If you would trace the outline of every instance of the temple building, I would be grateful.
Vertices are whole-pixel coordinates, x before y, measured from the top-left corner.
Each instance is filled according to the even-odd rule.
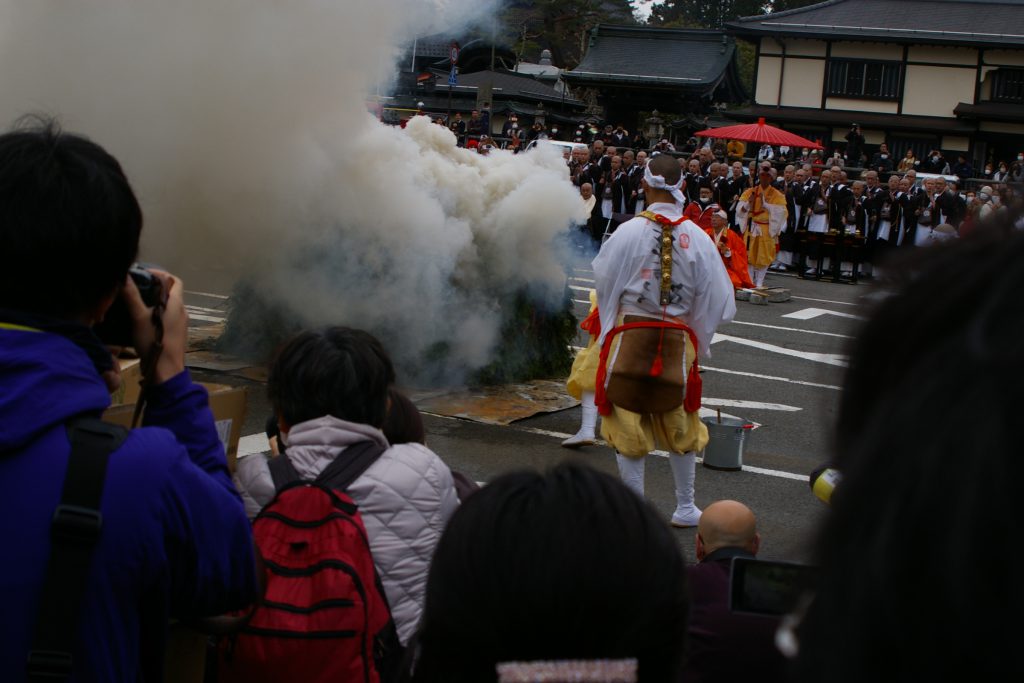
[[[657,110],[664,116],[690,116],[698,119],[717,110],[716,104],[742,102],[746,97],[738,76],[735,40],[723,31],[692,29],[672,29],[600,24],[592,30],[587,51],[578,66],[561,75],[577,97],[590,105],[590,113],[613,124],[622,123],[627,129],[634,130],[641,126],[646,113]]]
[[[1024,146],[1024,5],[1018,0],[830,0],[798,9],[740,19],[725,25],[731,35],[756,44],[757,52],[753,105],[727,113],[738,121],[755,121],[759,118],[829,146],[843,146],[852,123],[860,124],[870,152],[884,141],[897,159],[911,148],[920,159],[932,149],[940,149],[948,159],[962,153],[975,162],[1015,159]]]

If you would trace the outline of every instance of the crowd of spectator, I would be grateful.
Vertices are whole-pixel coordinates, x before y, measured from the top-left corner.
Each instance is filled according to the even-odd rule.
[[[865,153],[855,165],[839,147],[827,155],[823,150],[769,145],[749,145],[737,140],[691,138],[678,148],[664,140],[647,149],[622,148],[608,143],[601,134],[590,142],[566,151],[570,179],[580,188],[591,214],[582,230],[596,246],[620,222],[644,209],[642,181],[644,165],[653,153],[675,155],[684,171],[683,193],[687,203],[698,203],[701,211],[712,207],[726,211],[731,229],[745,232],[736,215],[737,204],[744,191],[756,186],[760,166],[769,167],[774,187],[785,194],[788,217],[773,271],[798,268],[797,235],[800,231],[849,233],[863,239],[863,274],[871,274],[869,262],[890,247],[912,247],[947,237],[949,233],[966,235],[992,212],[1019,210],[1024,204],[1024,165],[999,163],[990,181],[978,179],[963,154],[951,167],[939,150],[933,150],[925,160],[917,160],[910,149],[898,163],[883,142],[869,160]],[[710,199],[700,200],[704,189],[710,190]]]
[[[931,149],[924,158],[918,158],[913,148],[907,147],[901,157],[884,142],[870,152],[860,127],[855,123],[844,137],[845,143],[833,146],[830,150],[790,147],[785,145],[749,144],[742,141],[691,137],[681,144],[673,144],[666,138],[650,140],[640,131],[631,132],[621,123],[600,125],[596,123],[548,122],[538,117],[527,125],[515,112],[509,114],[499,134],[491,129],[489,106],[473,111],[467,120],[459,111],[449,117],[429,114],[421,109],[416,113],[432,116],[435,123],[449,128],[456,134],[459,144],[485,153],[493,149],[523,150],[531,143],[541,140],[584,144],[591,148],[598,141],[604,148],[631,149],[634,155],[641,151],[666,153],[689,158],[699,157],[703,149],[709,149],[716,162],[754,161],[771,163],[780,173],[786,165],[809,166],[816,177],[824,170],[838,166],[852,170],[851,181],[869,170],[876,171],[884,184],[893,172],[903,176],[908,171],[956,177],[959,191],[991,184],[998,193],[1004,185],[1024,183],[1024,151],[1009,159],[990,159],[983,163],[973,162],[964,152],[948,158],[941,149]]]
[[[281,534],[306,534],[345,519],[370,554],[376,580],[357,584],[364,607],[386,605],[382,626],[345,651],[366,660],[355,681],[496,682],[500,665],[564,659],[563,680],[602,682],[583,673],[626,666],[642,683],[694,680],[952,680],[1005,676],[1021,665],[1008,659],[1016,632],[1002,627],[1022,603],[1012,531],[1017,490],[1015,402],[1002,400],[1020,325],[1014,276],[1024,263],[1024,237],[999,207],[978,218],[994,225],[909,267],[901,290],[884,301],[857,343],[839,412],[837,469],[844,473],[817,547],[818,587],[786,621],[744,618],[727,608],[728,560],[755,557],[761,546],[754,513],[736,500],[708,505],[697,529],[697,561],[689,569],[666,520],[622,481],[581,463],[503,475],[479,490],[460,495],[457,478],[428,446],[415,407],[396,392],[389,354],[372,334],[349,328],[300,331],[272,361],[268,390],[279,442],[231,476],[204,391],[185,370],[187,323],[181,279],[158,270],[155,296],[142,294],[130,275],[143,225],[139,204],[120,164],[97,144],[36,121],[0,137],[0,240],[7,260],[0,272],[0,521],[0,532],[14,552],[0,576],[0,677],[4,680],[160,680],[167,622],[249,611],[238,627],[246,638],[276,638],[274,647],[236,648],[230,631],[213,651],[223,682],[248,664],[247,682],[273,678],[269,671],[310,671],[301,680],[319,680],[313,643],[351,638],[352,601],[315,602],[293,586],[331,570],[355,580],[357,571],[328,555],[305,571],[269,559],[323,549],[284,535],[255,538],[246,515],[283,524]],[[633,212],[645,201],[632,179],[649,157],[596,139],[568,161],[583,196]],[[96,424],[119,382],[117,354],[94,330],[116,302],[128,310],[126,333],[143,360],[144,427],[127,432]],[[694,205],[728,202],[750,179],[738,145],[715,144],[681,157]],[[834,220],[862,219],[870,194],[885,193],[876,173],[853,183],[838,165],[817,175],[805,167],[783,169],[785,187],[811,182],[846,198]],[[948,220],[964,209],[941,183],[905,205],[919,223],[926,206]],[[316,613],[317,630],[297,638],[259,626],[252,614],[271,612],[291,621]],[[287,518],[279,507],[324,490],[328,514],[321,520]],[[888,197],[911,194],[910,170],[887,178]],[[263,594],[274,581],[288,584],[286,604]],[[752,163],[766,183],[775,149]],[[997,563],[977,561],[998,546],[1010,557]],[[924,311],[910,341],[898,336]],[[362,469],[343,472],[358,452]]]

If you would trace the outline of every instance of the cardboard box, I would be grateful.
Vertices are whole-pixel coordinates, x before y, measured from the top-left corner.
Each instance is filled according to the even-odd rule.
[[[141,390],[140,386],[141,376],[141,361],[137,358],[133,359],[117,359],[120,366],[121,382],[121,386],[117,391],[111,394],[112,405],[127,404],[132,404],[136,403]]]
[[[215,422],[219,438],[224,447],[229,469],[234,472],[236,463],[238,446],[242,427],[246,417],[247,405],[247,397],[246,388],[217,384],[199,382],[207,389],[209,396],[209,403]],[[139,388],[137,379],[131,383],[135,385],[134,393],[128,384],[123,381],[122,386],[111,399],[115,399],[120,392],[122,398],[130,398],[130,402],[116,402],[107,409],[102,416],[103,420],[129,428],[138,398]],[[126,371],[122,366],[122,378]]]

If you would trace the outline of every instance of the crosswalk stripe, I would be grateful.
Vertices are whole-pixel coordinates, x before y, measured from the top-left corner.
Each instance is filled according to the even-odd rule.
[[[761,379],[797,384],[819,388],[835,390],[841,390],[840,386],[812,382],[788,378],[735,370],[706,366],[706,365],[701,368],[708,371],[745,376]]]
[[[784,331],[789,331],[826,336],[849,339],[854,338],[850,335],[846,335],[837,333],[823,332],[820,331],[771,325],[767,324],[733,320],[729,324],[744,325]]]

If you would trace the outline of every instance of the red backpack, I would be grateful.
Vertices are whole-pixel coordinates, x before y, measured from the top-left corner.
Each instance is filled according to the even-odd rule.
[[[402,656],[396,630],[372,557],[366,531],[355,503],[342,490],[375,461],[383,449],[369,441],[351,446],[312,482],[301,481],[285,455],[274,458],[271,467],[278,493],[253,521],[254,540],[262,559],[266,583],[264,597],[240,632],[222,645],[218,681],[222,683],[250,683],[286,681],[376,683],[387,678]]]

